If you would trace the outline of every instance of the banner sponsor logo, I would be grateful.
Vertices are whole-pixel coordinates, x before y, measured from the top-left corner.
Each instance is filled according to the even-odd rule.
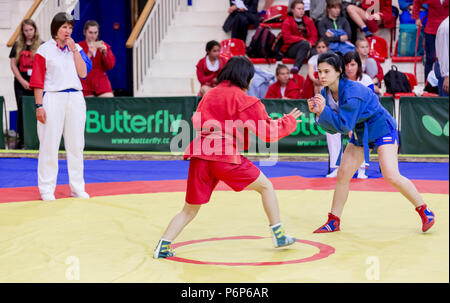
[[[86,133],[98,133],[102,132],[107,134],[114,133],[134,133],[138,134],[145,133],[170,133],[170,124],[174,123],[173,131],[172,134],[175,135],[178,130],[178,125],[182,118],[182,114],[172,114],[167,110],[159,110],[152,114],[147,116],[141,115],[131,114],[126,110],[122,111],[116,110],[114,114],[109,115],[101,113],[95,110],[88,110],[86,118]]]
[[[438,137],[444,135],[448,137],[449,135],[449,121],[445,124],[444,129],[441,125],[436,119],[431,116],[425,114],[422,118],[422,123],[427,131],[434,135]]]

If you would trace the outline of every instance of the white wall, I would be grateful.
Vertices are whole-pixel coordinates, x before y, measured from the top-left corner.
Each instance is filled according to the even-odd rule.
[[[0,96],[4,96],[6,108],[9,111],[17,109],[14,93],[13,85],[14,77],[10,68],[10,63],[9,54],[12,49],[6,46],[8,41],[21,21],[23,17],[34,2],[33,0],[0,0]],[[4,113],[2,112],[3,119],[4,121]],[[9,119],[9,113],[8,115],[8,121]]]

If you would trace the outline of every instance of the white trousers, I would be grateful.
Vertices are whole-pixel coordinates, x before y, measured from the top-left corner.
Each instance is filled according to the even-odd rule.
[[[341,140],[341,134],[339,133],[334,134],[326,133],[326,136],[329,154],[330,160],[330,169],[332,170],[337,168],[338,167],[337,162],[341,149],[342,145]]]
[[[39,140],[40,141],[38,163],[38,183],[40,194],[53,194],[55,190],[58,170],[58,154],[61,138],[63,135],[65,148],[67,156],[67,163],[70,187],[72,192],[80,193],[85,191],[85,184],[83,174],[83,160],[84,136],[86,117],[86,104],[82,92],[46,92],[43,98],[43,107],[46,113],[46,123],[37,122],[37,128]]]
[[[337,161],[338,160],[342,145],[341,136],[340,132],[335,134],[326,133],[326,136],[329,153],[330,161],[330,170],[334,170],[334,169],[338,168]],[[365,162],[363,162],[360,167],[361,168],[365,168]]]

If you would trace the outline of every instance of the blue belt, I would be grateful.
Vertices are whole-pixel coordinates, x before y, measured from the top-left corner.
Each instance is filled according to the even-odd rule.
[[[79,91],[73,88],[69,88],[69,89],[62,90],[60,91],[56,91],[59,92],[75,92]],[[43,95],[44,96],[46,92],[44,90]]]
[[[57,92],[77,92],[78,90],[71,88],[68,89],[59,91]]]
[[[369,167],[370,163],[370,153],[368,136],[369,137],[367,121],[365,121],[364,124],[363,144],[363,145],[365,160],[365,164],[366,168]]]

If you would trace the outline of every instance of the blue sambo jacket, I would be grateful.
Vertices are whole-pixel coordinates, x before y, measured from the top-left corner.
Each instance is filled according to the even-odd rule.
[[[351,130],[355,139],[355,145],[364,147],[365,161],[368,166],[369,162],[369,142],[373,142],[397,129],[396,123],[394,119],[380,103],[377,95],[370,89],[361,84],[342,77],[339,83],[339,90],[338,113],[334,112],[330,107],[328,97],[327,88],[322,89],[321,93],[326,100],[326,105],[317,122],[322,128],[330,133],[337,133],[348,134]]]

